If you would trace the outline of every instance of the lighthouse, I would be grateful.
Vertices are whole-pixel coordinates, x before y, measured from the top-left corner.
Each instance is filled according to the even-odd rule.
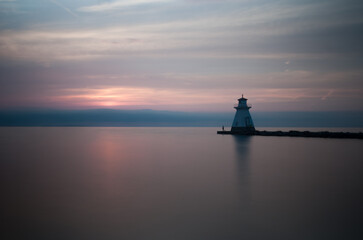
[[[346,138],[363,139],[363,132],[356,133],[348,132],[326,132],[328,131],[321,132],[299,131],[291,130],[287,132],[279,131],[260,131],[255,129],[249,110],[251,106],[247,104],[247,99],[242,96],[242,97],[238,99],[238,104],[235,105],[236,112],[232,126],[230,131],[225,131],[223,126],[221,131],[217,131],[217,134],[226,135],[232,135],[255,136],[276,136],[281,137],[285,136],[292,137],[302,137],[325,138]]]
[[[236,109],[236,113],[234,119],[231,130],[231,132],[246,132],[244,133],[254,132],[255,130],[254,126],[249,110],[251,106],[247,104],[247,99],[243,97],[243,94],[242,97],[238,99],[238,103],[234,108]]]

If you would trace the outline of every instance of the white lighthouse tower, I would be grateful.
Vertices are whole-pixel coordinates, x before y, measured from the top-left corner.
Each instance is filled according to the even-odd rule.
[[[236,113],[234,119],[231,130],[233,132],[254,132],[255,130],[254,126],[249,110],[252,107],[249,105],[247,105],[247,99],[243,97],[243,94],[242,97],[238,99],[238,103],[234,108],[236,109]]]

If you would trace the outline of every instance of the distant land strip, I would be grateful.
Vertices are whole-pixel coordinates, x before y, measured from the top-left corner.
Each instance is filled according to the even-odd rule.
[[[99,109],[72,110],[48,109],[0,109],[0,126],[6,127],[27,126],[25,127],[40,126],[48,127],[55,126],[93,126],[100,127],[102,126],[115,127],[213,127],[231,126],[235,112],[231,108],[231,112],[188,112],[166,111],[145,109],[135,110]],[[340,112],[251,112],[255,126],[290,128],[298,127],[351,128],[363,128],[363,111],[350,111]]]

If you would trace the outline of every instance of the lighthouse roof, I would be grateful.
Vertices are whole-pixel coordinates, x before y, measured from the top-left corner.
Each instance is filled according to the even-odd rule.
[[[238,99],[238,101],[247,100],[248,100],[248,99],[242,96],[242,97]]]

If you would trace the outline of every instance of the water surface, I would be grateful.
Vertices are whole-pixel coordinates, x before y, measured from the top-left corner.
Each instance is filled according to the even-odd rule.
[[[216,135],[216,128],[99,128],[95,127],[41,128],[0,128],[0,143],[1,239],[201,239],[362,239],[363,165],[363,140],[276,137]]]

